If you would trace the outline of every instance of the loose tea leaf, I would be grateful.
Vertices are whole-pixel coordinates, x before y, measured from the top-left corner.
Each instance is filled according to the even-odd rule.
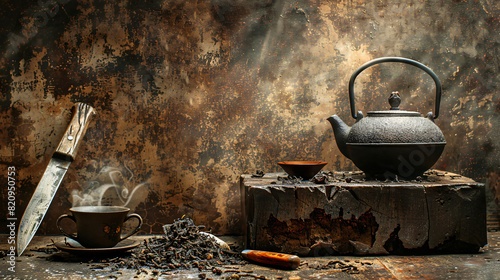
[[[246,264],[239,253],[222,248],[218,241],[211,237],[211,236],[200,231],[205,226],[197,226],[190,218],[176,219],[173,224],[165,225],[164,227],[165,235],[157,236],[144,240],[142,244],[131,251],[130,255],[126,256],[122,256],[106,260],[107,263],[112,263],[119,268],[133,268],[137,269],[138,273],[144,272],[144,268],[148,268],[157,271],[168,271],[178,269],[193,269],[213,271],[217,266],[231,264]]]

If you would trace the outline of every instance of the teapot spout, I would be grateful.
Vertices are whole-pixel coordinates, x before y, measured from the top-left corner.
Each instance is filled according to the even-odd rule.
[[[333,129],[333,130],[337,145],[341,153],[348,158],[350,158],[347,148],[347,138],[351,128],[342,121],[337,115],[333,115],[327,119],[330,123]]]

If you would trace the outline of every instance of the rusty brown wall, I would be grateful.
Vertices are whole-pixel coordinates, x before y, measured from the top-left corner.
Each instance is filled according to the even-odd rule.
[[[363,63],[381,56],[402,56],[420,61],[435,71],[443,84],[441,115],[436,121],[445,134],[448,144],[436,168],[459,173],[499,188],[500,103],[498,87],[500,68],[500,4],[493,0],[411,0],[323,1],[251,0],[148,1],[142,0],[35,0],[29,1],[1,1],[0,126],[0,185],[5,186],[8,166],[15,167],[17,172],[16,216],[20,217],[70,119],[70,110],[75,102],[86,102],[94,107],[97,113],[38,233],[55,233],[55,219],[96,187],[89,184],[99,178],[103,185],[113,177],[103,171],[118,170],[116,201],[120,203],[133,197],[129,205],[146,219],[142,233],[161,233],[161,225],[185,215],[193,217],[196,223],[212,227],[215,233],[239,233],[240,221],[239,175],[260,169],[269,172],[281,171],[275,162],[282,160],[325,160],[329,170],[352,170],[356,168],[337,149],[327,117],[336,113],[351,125],[346,87],[350,76]],[[386,108],[387,94],[397,89],[404,98],[401,107],[425,113],[434,109],[434,89],[432,80],[417,68],[395,64],[384,64],[366,70],[356,81],[357,107],[363,111]],[[7,195],[3,187],[0,201],[6,201]],[[2,202],[2,213],[6,213],[6,203]]]

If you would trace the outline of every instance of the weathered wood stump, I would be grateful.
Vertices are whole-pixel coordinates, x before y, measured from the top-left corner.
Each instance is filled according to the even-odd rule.
[[[430,171],[420,181],[396,182],[387,182],[372,180],[365,180],[362,172],[331,172],[326,183],[320,184],[309,181],[289,182],[279,177],[286,177],[285,173],[266,174],[260,178],[249,175],[242,175],[241,179],[247,248],[297,254],[301,256],[338,255],[405,254],[452,253],[474,253],[486,244],[486,213],[484,185],[462,176],[448,172]]]

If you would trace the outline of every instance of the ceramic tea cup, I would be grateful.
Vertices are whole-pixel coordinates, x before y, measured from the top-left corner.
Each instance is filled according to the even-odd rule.
[[[142,225],[142,218],[137,214],[128,214],[130,208],[119,206],[83,206],[70,208],[71,214],[64,214],[59,217],[56,223],[62,234],[77,241],[83,246],[87,248],[109,248],[113,247],[119,242],[129,237],[139,231]],[[69,219],[76,223],[76,235],[67,233],[60,224],[63,219]],[[136,218],[139,222],[138,226],[128,234],[122,235],[122,230],[124,222]]]

